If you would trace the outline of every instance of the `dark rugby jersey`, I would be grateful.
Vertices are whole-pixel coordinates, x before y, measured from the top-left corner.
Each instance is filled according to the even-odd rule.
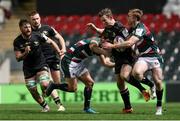
[[[121,23],[116,21],[114,25],[112,27],[108,28],[106,27],[103,32],[103,33],[105,36],[105,37],[109,39],[112,44],[116,36],[120,36],[121,37],[125,40],[129,35],[128,31]],[[124,51],[117,51],[117,49],[112,49],[112,55],[114,59],[115,63],[120,60],[125,60],[123,59],[131,60],[135,57],[132,57],[133,53],[134,53],[132,49],[130,48],[126,48],[128,49],[124,49]]]
[[[43,54],[41,49],[40,44],[45,43],[46,41],[40,34],[32,32],[31,37],[29,39],[25,39],[20,35],[15,39],[13,43],[14,49],[14,51],[21,51],[23,53],[25,51],[25,47],[28,46],[30,46],[31,51],[29,53],[24,59],[23,62],[23,66],[24,70],[25,68],[29,69],[27,68],[37,69],[46,63],[45,58]]]
[[[59,57],[54,49],[50,44],[46,43],[45,43],[41,45],[43,53],[47,61],[53,60],[54,58],[59,59]],[[53,37],[57,34],[55,32],[50,26],[46,25],[41,25],[41,27],[37,29],[33,29],[33,28],[31,29],[35,32],[44,33],[46,36],[50,38],[58,44],[59,44],[55,37]]]

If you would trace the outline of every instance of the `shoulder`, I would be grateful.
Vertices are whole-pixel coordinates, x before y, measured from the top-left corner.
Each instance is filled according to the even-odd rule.
[[[14,39],[13,44],[15,44],[19,42],[23,39],[21,35],[19,35]]]
[[[124,28],[123,24],[121,22],[117,21],[116,21],[114,25],[114,27],[119,28]]]

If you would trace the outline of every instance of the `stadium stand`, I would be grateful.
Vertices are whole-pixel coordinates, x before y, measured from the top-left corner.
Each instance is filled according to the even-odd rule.
[[[178,59],[180,54],[179,55],[180,41],[180,19],[178,15],[172,15],[172,16],[168,18],[168,17],[162,14],[147,14],[143,16],[143,21],[153,32],[161,49],[162,49],[162,53],[165,61],[164,72],[165,76],[165,80],[173,80],[175,81],[180,80],[178,74],[180,74],[180,64]],[[68,16],[62,15],[64,16],[49,16],[43,17],[42,21],[45,23],[50,25],[56,28],[64,37],[66,41],[69,41],[69,45],[74,44],[77,40],[92,36],[94,33],[86,30],[86,25],[88,22],[92,22],[96,24],[98,27],[102,27],[102,25],[100,21],[97,16],[85,15],[81,16],[77,15]],[[88,67],[95,77],[96,80],[105,80],[109,81],[113,80],[111,75],[113,74],[111,70],[101,67],[97,70],[97,69],[92,67],[91,65],[98,66],[99,64],[96,58],[92,58],[92,59],[88,61],[89,65],[89,67]],[[126,15],[122,14],[118,15],[115,15],[116,19],[120,21],[124,24],[126,24]]]
[[[180,63],[178,59],[180,58],[179,50],[180,46],[180,17],[178,14],[174,14],[170,13],[170,17],[164,14],[153,14],[149,13],[144,15],[142,20],[151,30],[155,36],[160,47],[165,61],[164,68],[163,66],[165,79],[167,81],[173,80],[174,81],[180,81],[180,76],[178,76],[180,73]],[[75,15],[56,15],[42,16],[42,22],[46,24],[53,26],[58,32],[62,34],[62,35],[66,41],[66,45],[69,46],[73,44],[78,40],[89,37],[90,37],[96,34],[91,31],[86,29],[86,25],[89,21],[95,23],[98,27],[102,27],[102,24],[97,16],[88,14],[80,15],[73,14]],[[34,5],[35,1],[28,4],[24,4],[21,8],[17,8],[13,9],[17,12],[13,12],[18,16],[12,16],[10,20],[6,22],[6,27],[0,33],[1,44],[0,45],[0,49],[7,53],[0,56],[0,60],[2,60],[3,56],[11,58],[11,68],[12,74],[16,73],[21,74],[21,67],[22,63],[17,63],[14,57],[12,49],[12,41],[14,37],[18,34],[18,24],[17,26],[19,16],[25,15],[29,10],[35,9]],[[113,76],[113,70],[108,69],[104,67],[100,67],[98,70],[92,67],[99,67],[99,61],[95,58],[91,58],[93,59],[87,60],[89,70],[91,71],[96,81],[114,81]],[[126,24],[126,14],[114,14],[115,18],[120,21],[124,24]],[[15,78],[13,77],[12,81],[18,82],[18,80],[23,83],[23,79]],[[26,10],[22,10],[22,8],[26,8]],[[17,4],[22,4],[21,2]],[[36,0],[31,0],[34,1]]]

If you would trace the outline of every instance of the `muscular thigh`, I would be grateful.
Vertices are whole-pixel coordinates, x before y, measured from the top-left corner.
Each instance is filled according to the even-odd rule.
[[[75,78],[65,78],[66,82],[68,85],[69,90],[76,90],[77,88],[77,79]]]
[[[91,86],[94,82],[94,81],[91,76],[89,72],[88,71],[86,72],[79,77],[77,78],[79,79],[87,86]]]
[[[152,71],[152,75],[154,80],[157,81],[163,80],[163,73],[162,68],[158,67],[159,68],[153,68]]]
[[[144,74],[148,69],[148,63],[145,61],[140,59],[139,58],[135,64],[134,64],[133,68],[132,73]]]
[[[128,79],[130,75],[132,70],[132,66],[128,64],[123,64],[121,68],[120,74],[121,78],[128,80]]]

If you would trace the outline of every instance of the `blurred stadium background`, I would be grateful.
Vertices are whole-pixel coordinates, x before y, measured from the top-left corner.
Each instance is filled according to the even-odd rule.
[[[107,7],[111,8],[114,14],[115,19],[120,21],[124,24],[126,24],[126,14],[130,8],[139,8],[144,11],[144,15],[142,21],[150,28],[154,35],[161,49],[165,62],[163,69],[164,71],[164,82],[166,89],[164,102],[180,102],[180,95],[174,95],[180,91],[180,32],[180,0],[113,0],[53,0],[8,0],[0,0],[0,103],[22,103],[27,103],[22,100],[14,101],[11,100],[11,95],[23,94],[23,90],[25,90],[24,94],[28,94],[28,92],[23,84],[24,84],[22,69],[22,63],[17,63],[14,56],[12,43],[14,39],[19,33],[18,23],[19,19],[26,17],[27,13],[33,10],[37,10],[40,14],[42,18],[42,23],[48,24],[54,27],[64,38],[66,42],[67,47],[73,44],[78,40],[89,37],[96,34],[86,29],[86,25],[88,22],[92,22],[99,27],[103,27],[97,15],[98,11],[103,8]],[[103,89],[105,90],[109,88],[108,85],[111,84],[112,89],[117,91],[117,90],[112,69],[108,69],[100,65],[98,59],[93,57],[87,61],[87,66],[89,70],[92,74],[98,86],[98,89]],[[103,101],[98,98],[98,101]],[[152,77],[148,74],[149,78]]]

